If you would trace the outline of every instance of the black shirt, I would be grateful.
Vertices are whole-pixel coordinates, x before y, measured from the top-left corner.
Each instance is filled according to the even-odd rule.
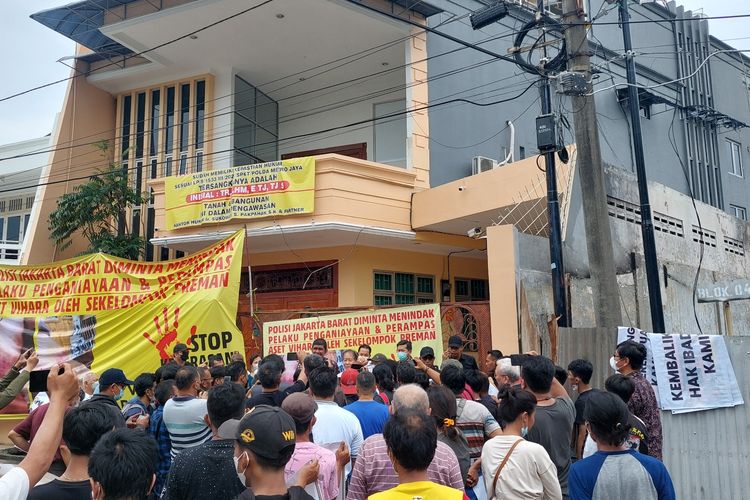
[[[212,498],[221,499],[233,498],[239,495],[245,488],[238,478],[233,459],[234,453],[234,440],[210,440],[198,446],[182,450],[173,460],[167,481],[163,500],[200,500]]]
[[[575,404],[576,415],[575,422],[576,425],[582,425],[585,423],[584,412],[586,404],[587,399],[593,394],[593,390],[588,390],[578,394]]]
[[[284,399],[290,394],[298,392],[302,392],[306,389],[306,385],[300,381],[295,382],[295,383],[283,390],[278,390],[270,392],[262,392],[254,395],[249,398],[246,403],[246,408],[251,408],[260,405],[267,405],[276,407],[280,407]]]
[[[479,368],[475,359],[471,356],[464,354],[462,354],[459,360],[463,366],[464,370],[478,370]]]
[[[235,500],[314,500],[314,498],[304,491],[304,489],[298,486],[291,486],[285,495],[261,495],[257,496],[249,489],[247,489],[237,496]]]
[[[89,480],[72,482],[56,479],[48,483],[34,487],[28,495],[27,500],[91,500],[92,496],[92,490]]]
[[[115,427],[121,428],[126,426],[125,419],[121,411],[120,407],[114,399],[114,398],[106,394],[95,394],[88,400],[81,403],[81,405],[97,405],[104,409],[111,414],[115,422]]]

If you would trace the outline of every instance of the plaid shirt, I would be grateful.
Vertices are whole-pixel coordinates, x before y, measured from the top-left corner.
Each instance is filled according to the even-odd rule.
[[[149,433],[154,437],[157,442],[158,447],[159,461],[157,468],[157,477],[153,491],[154,491],[158,499],[161,495],[162,490],[166,483],[171,464],[171,443],[169,433],[163,421],[163,406],[160,405],[152,414],[150,418]]]

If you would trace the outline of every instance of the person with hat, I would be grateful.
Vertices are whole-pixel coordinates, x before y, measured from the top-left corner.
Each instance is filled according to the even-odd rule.
[[[212,438],[198,446],[185,449],[174,457],[164,492],[161,500],[178,500],[217,498],[233,498],[242,493],[245,488],[236,475],[233,464],[234,448],[234,434],[225,435],[220,432],[221,426],[229,420],[243,418],[245,407],[245,391],[241,385],[234,383],[224,383],[208,390],[206,424],[211,428]]]
[[[425,366],[438,372],[439,372],[439,368],[435,364],[435,356],[434,349],[429,346],[425,346],[420,350],[420,354],[419,358],[425,365]]]
[[[316,459],[320,467],[317,479],[317,489],[320,493],[319,500],[334,500],[339,494],[339,484],[344,467],[349,460],[349,453],[345,443],[341,442],[336,453],[312,442],[311,437],[313,427],[316,422],[315,413],[319,407],[311,396],[305,393],[293,393],[283,401],[281,408],[292,417],[295,423],[296,437],[295,449],[290,460],[284,468],[287,485],[296,477],[306,464]],[[316,485],[311,485],[306,488],[308,492],[316,490]]]
[[[359,373],[356,369],[351,368],[347,368],[340,374],[340,386],[346,400],[346,404],[350,405],[358,400],[357,381],[357,377]]]
[[[253,408],[240,420],[228,420],[219,431],[224,435],[235,435],[235,469],[241,482],[247,486],[246,490],[236,497],[237,500],[253,500],[258,497],[271,499],[314,500],[298,483],[306,484],[306,475],[300,474],[297,485],[288,487],[285,478],[285,467],[292,457],[296,447],[296,425],[294,419],[280,408],[266,405],[260,405]],[[312,468],[313,480],[318,477],[318,462],[312,462]]]
[[[357,374],[355,380],[358,397],[358,401],[349,404],[344,408],[356,416],[360,423],[363,434],[363,439],[367,439],[371,435],[382,433],[383,428],[389,416],[389,410],[387,405],[374,401],[375,389],[376,383],[374,375],[366,370]]]
[[[449,338],[448,344],[448,348],[444,356],[446,358],[454,359],[459,361],[465,370],[473,369],[474,370],[478,370],[479,368],[476,360],[472,357],[463,353],[464,341],[459,335],[454,335]]]
[[[189,358],[189,349],[187,345],[183,343],[179,343],[174,346],[173,352],[173,359],[170,361],[181,367],[186,365]]]
[[[125,427],[126,421],[117,403],[124,395],[124,390],[126,386],[131,386],[135,383],[128,379],[122,370],[117,368],[111,368],[104,371],[99,378],[99,391],[82,404],[91,405],[100,405],[113,415],[116,427]],[[147,419],[142,420],[143,417],[137,417],[141,422],[141,427],[144,421],[148,426]]]

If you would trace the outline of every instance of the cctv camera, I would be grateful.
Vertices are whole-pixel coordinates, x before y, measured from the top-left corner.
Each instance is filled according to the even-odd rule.
[[[466,189],[465,186],[461,185],[463,186],[458,186],[458,188],[459,192],[463,192]]]
[[[480,236],[484,230],[480,227],[475,227],[467,231],[467,236],[472,238],[476,238]]]

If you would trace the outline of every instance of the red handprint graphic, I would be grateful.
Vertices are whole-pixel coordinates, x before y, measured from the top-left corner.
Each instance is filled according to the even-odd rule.
[[[169,352],[169,348],[173,343],[177,343],[178,335],[179,317],[180,307],[174,308],[174,319],[171,327],[168,318],[168,309],[165,307],[162,312],[163,318],[164,328],[161,327],[158,314],[153,319],[156,329],[158,341],[155,341],[148,332],[143,332],[143,336],[157,349],[162,360],[166,361],[170,359],[171,355]],[[184,343],[190,346],[197,330],[197,325],[193,325],[190,330],[190,334]]]

